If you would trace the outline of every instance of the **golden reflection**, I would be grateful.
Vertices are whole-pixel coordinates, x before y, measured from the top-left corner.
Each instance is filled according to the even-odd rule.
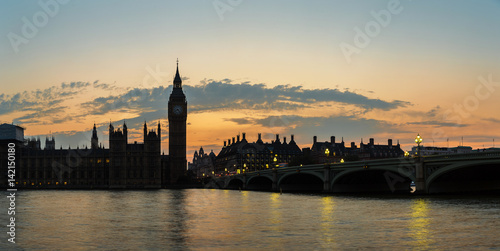
[[[322,238],[323,238],[322,245],[324,245],[323,248],[331,248],[333,243],[335,243],[333,231],[335,226],[334,227],[335,222],[334,217],[334,212],[335,204],[333,198],[330,196],[326,196],[322,198],[321,202],[322,206],[321,211],[321,227],[323,235]]]
[[[247,191],[240,191],[241,195],[243,209],[246,211],[250,211],[249,204],[248,199],[249,201],[249,192]]]
[[[419,199],[414,201],[411,207],[412,211],[409,226],[410,235],[413,239],[412,243],[414,247],[421,250],[425,250],[429,249],[429,245],[431,241],[430,237],[429,226],[430,221],[428,215],[428,202],[424,199]]]
[[[280,194],[278,193],[272,193],[270,194],[271,204],[271,216],[272,214],[271,220],[272,224],[277,226],[278,227],[280,226],[281,222],[281,201]]]
[[[279,235],[283,234],[283,230],[282,213],[282,196],[284,196],[277,193],[270,193],[270,219],[269,219],[271,224],[270,226],[270,230],[278,235]],[[279,250],[284,248],[283,238],[279,238],[274,242],[273,243],[273,248],[271,249]]]

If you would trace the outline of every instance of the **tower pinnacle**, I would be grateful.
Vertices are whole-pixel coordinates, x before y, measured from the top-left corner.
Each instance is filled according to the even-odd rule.
[[[179,64],[178,58],[177,60],[177,65],[176,74],[174,78],[174,88],[182,88],[182,82],[179,72],[178,62]]]

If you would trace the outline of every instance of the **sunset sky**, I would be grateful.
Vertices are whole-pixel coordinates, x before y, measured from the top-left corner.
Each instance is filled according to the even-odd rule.
[[[464,1],[457,0],[345,1],[265,0],[103,1],[71,1],[65,0],[17,1],[2,1],[0,11],[0,123],[14,123],[26,127],[25,136],[40,136],[43,142],[50,132],[56,137],[56,148],[89,146],[93,122],[97,124],[99,140],[107,147],[109,121],[119,128],[126,121],[129,131],[129,142],[142,142],[142,126],[145,120],[152,129],[159,120],[162,125],[162,151],[168,153],[167,103],[172,87],[177,57],[188,104],[188,162],[195,150],[203,146],[206,152],[219,152],[224,141],[245,131],[250,142],[257,140],[257,134],[262,133],[265,141],[270,141],[278,133],[289,138],[292,133],[300,147],[311,147],[313,135],[326,142],[333,135],[347,143],[375,138],[375,143],[387,144],[387,139],[399,140],[404,150],[410,150],[418,132],[424,139],[424,145],[447,146],[457,146],[463,136],[464,144],[475,148],[492,147],[495,138],[500,146],[500,0]]]

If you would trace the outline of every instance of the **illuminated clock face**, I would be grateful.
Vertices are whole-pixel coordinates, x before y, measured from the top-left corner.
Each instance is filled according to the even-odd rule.
[[[179,115],[183,112],[183,110],[182,106],[177,105],[175,106],[174,106],[173,110],[174,114]]]

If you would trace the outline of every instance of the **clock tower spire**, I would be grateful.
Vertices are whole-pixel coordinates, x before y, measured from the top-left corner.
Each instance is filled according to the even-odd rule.
[[[186,132],[187,110],[187,101],[182,88],[182,80],[179,73],[178,60],[177,61],[177,68],[173,83],[173,88],[169,98],[168,107],[169,135],[169,149],[170,169],[168,181],[171,185],[177,183],[180,176],[184,175],[187,167],[186,152]]]

